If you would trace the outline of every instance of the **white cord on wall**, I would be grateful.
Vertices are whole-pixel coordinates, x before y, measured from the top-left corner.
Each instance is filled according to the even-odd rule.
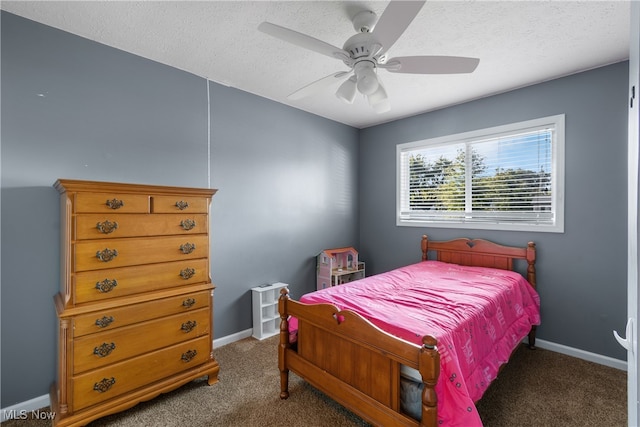
[[[207,176],[208,188],[212,188],[211,181],[211,115],[210,96],[209,83],[209,79],[206,79],[207,85],[206,87],[207,91]]]

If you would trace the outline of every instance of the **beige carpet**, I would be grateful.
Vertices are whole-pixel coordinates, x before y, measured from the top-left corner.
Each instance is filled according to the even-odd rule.
[[[363,421],[310,386],[294,375],[290,375],[290,399],[282,401],[279,397],[279,374],[277,368],[277,336],[261,341],[249,338],[214,350],[221,367],[220,383],[208,387],[204,379],[195,381],[151,401],[142,403],[129,410],[94,421],[89,427],[108,426],[135,427],[141,426],[176,427],[193,426],[311,426],[368,426]],[[626,372],[540,349],[532,351],[522,346],[477,406],[486,427],[543,426],[581,427],[590,426],[626,427]],[[50,426],[46,421],[24,421],[14,420],[2,423],[2,427]]]

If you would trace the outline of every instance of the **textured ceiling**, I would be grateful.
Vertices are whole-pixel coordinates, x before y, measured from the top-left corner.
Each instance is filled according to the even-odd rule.
[[[339,47],[354,33],[350,18],[358,11],[369,9],[381,15],[388,2],[298,1],[177,1],[104,1],[68,1],[18,2],[2,1],[0,7],[9,12],[194,74],[208,79],[359,128],[370,126],[460,103],[628,59],[630,6],[628,1],[427,1],[414,21],[389,51],[390,56],[427,55],[454,55],[480,58],[480,64],[473,74],[445,75],[398,74],[380,70],[379,75],[386,88],[391,105],[390,112],[377,115],[360,95],[351,106],[334,97],[335,89],[296,101],[287,100],[287,95],[312,82],[337,71],[347,71],[341,61],[292,45],[257,31],[258,24],[267,21],[298,31]]]

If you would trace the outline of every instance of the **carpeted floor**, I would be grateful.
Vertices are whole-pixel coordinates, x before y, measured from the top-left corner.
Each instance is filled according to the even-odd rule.
[[[154,426],[161,427],[236,426],[240,427],[261,426],[318,426],[368,426],[363,421],[294,375],[290,375],[290,396],[288,400],[279,399],[279,373],[277,367],[277,336],[261,341],[249,338],[215,349],[215,355],[221,366],[219,383],[208,387],[204,379],[195,381],[151,401],[142,403],[129,410],[94,421],[89,427],[118,426],[123,427]],[[626,406],[626,372],[541,349],[531,350],[521,347],[477,406],[486,427],[546,426],[578,427],[593,426],[622,427],[627,425]],[[49,422],[32,420],[12,420],[2,423],[2,427],[49,426]]]

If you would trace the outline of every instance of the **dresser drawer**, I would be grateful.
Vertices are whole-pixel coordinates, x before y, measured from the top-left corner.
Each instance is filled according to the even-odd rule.
[[[157,319],[82,337],[75,340],[73,354],[74,375],[93,369],[101,367],[151,351],[209,334],[210,328],[210,311],[206,308]]]
[[[137,194],[98,193],[81,193],[75,194],[75,202],[74,204],[76,213],[104,213],[108,212],[129,213],[150,213],[150,196]]]
[[[73,412],[107,400],[177,373],[199,365],[210,359],[210,351],[211,343],[208,335],[202,337],[149,353],[73,377],[71,383],[71,388],[73,396]]]
[[[74,304],[103,301],[114,298],[152,291],[190,285],[198,283],[205,283],[209,281],[209,260],[205,258],[191,260],[170,262],[167,263],[116,268],[104,270],[93,270],[79,272],[71,279],[75,297]]]
[[[193,196],[152,196],[151,201],[151,211],[154,213],[176,213],[180,212],[191,213],[208,213],[210,203],[210,199]]]
[[[101,310],[87,314],[73,317],[73,335],[77,338],[85,335],[98,333],[115,329],[153,319],[191,311],[203,308],[209,308],[211,299],[211,291],[209,290],[140,303],[111,309]]]
[[[186,214],[113,214],[109,215],[101,214],[85,214],[77,215],[75,222],[75,239],[77,240],[148,236],[196,234],[205,234],[209,232],[207,214]]]
[[[209,253],[209,240],[208,235],[192,235],[188,236],[176,236],[141,238],[112,239],[101,241],[82,241],[74,244],[75,264],[75,271],[81,271],[113,268],[134,265],[138,265],[201,258],[207,258]]]

